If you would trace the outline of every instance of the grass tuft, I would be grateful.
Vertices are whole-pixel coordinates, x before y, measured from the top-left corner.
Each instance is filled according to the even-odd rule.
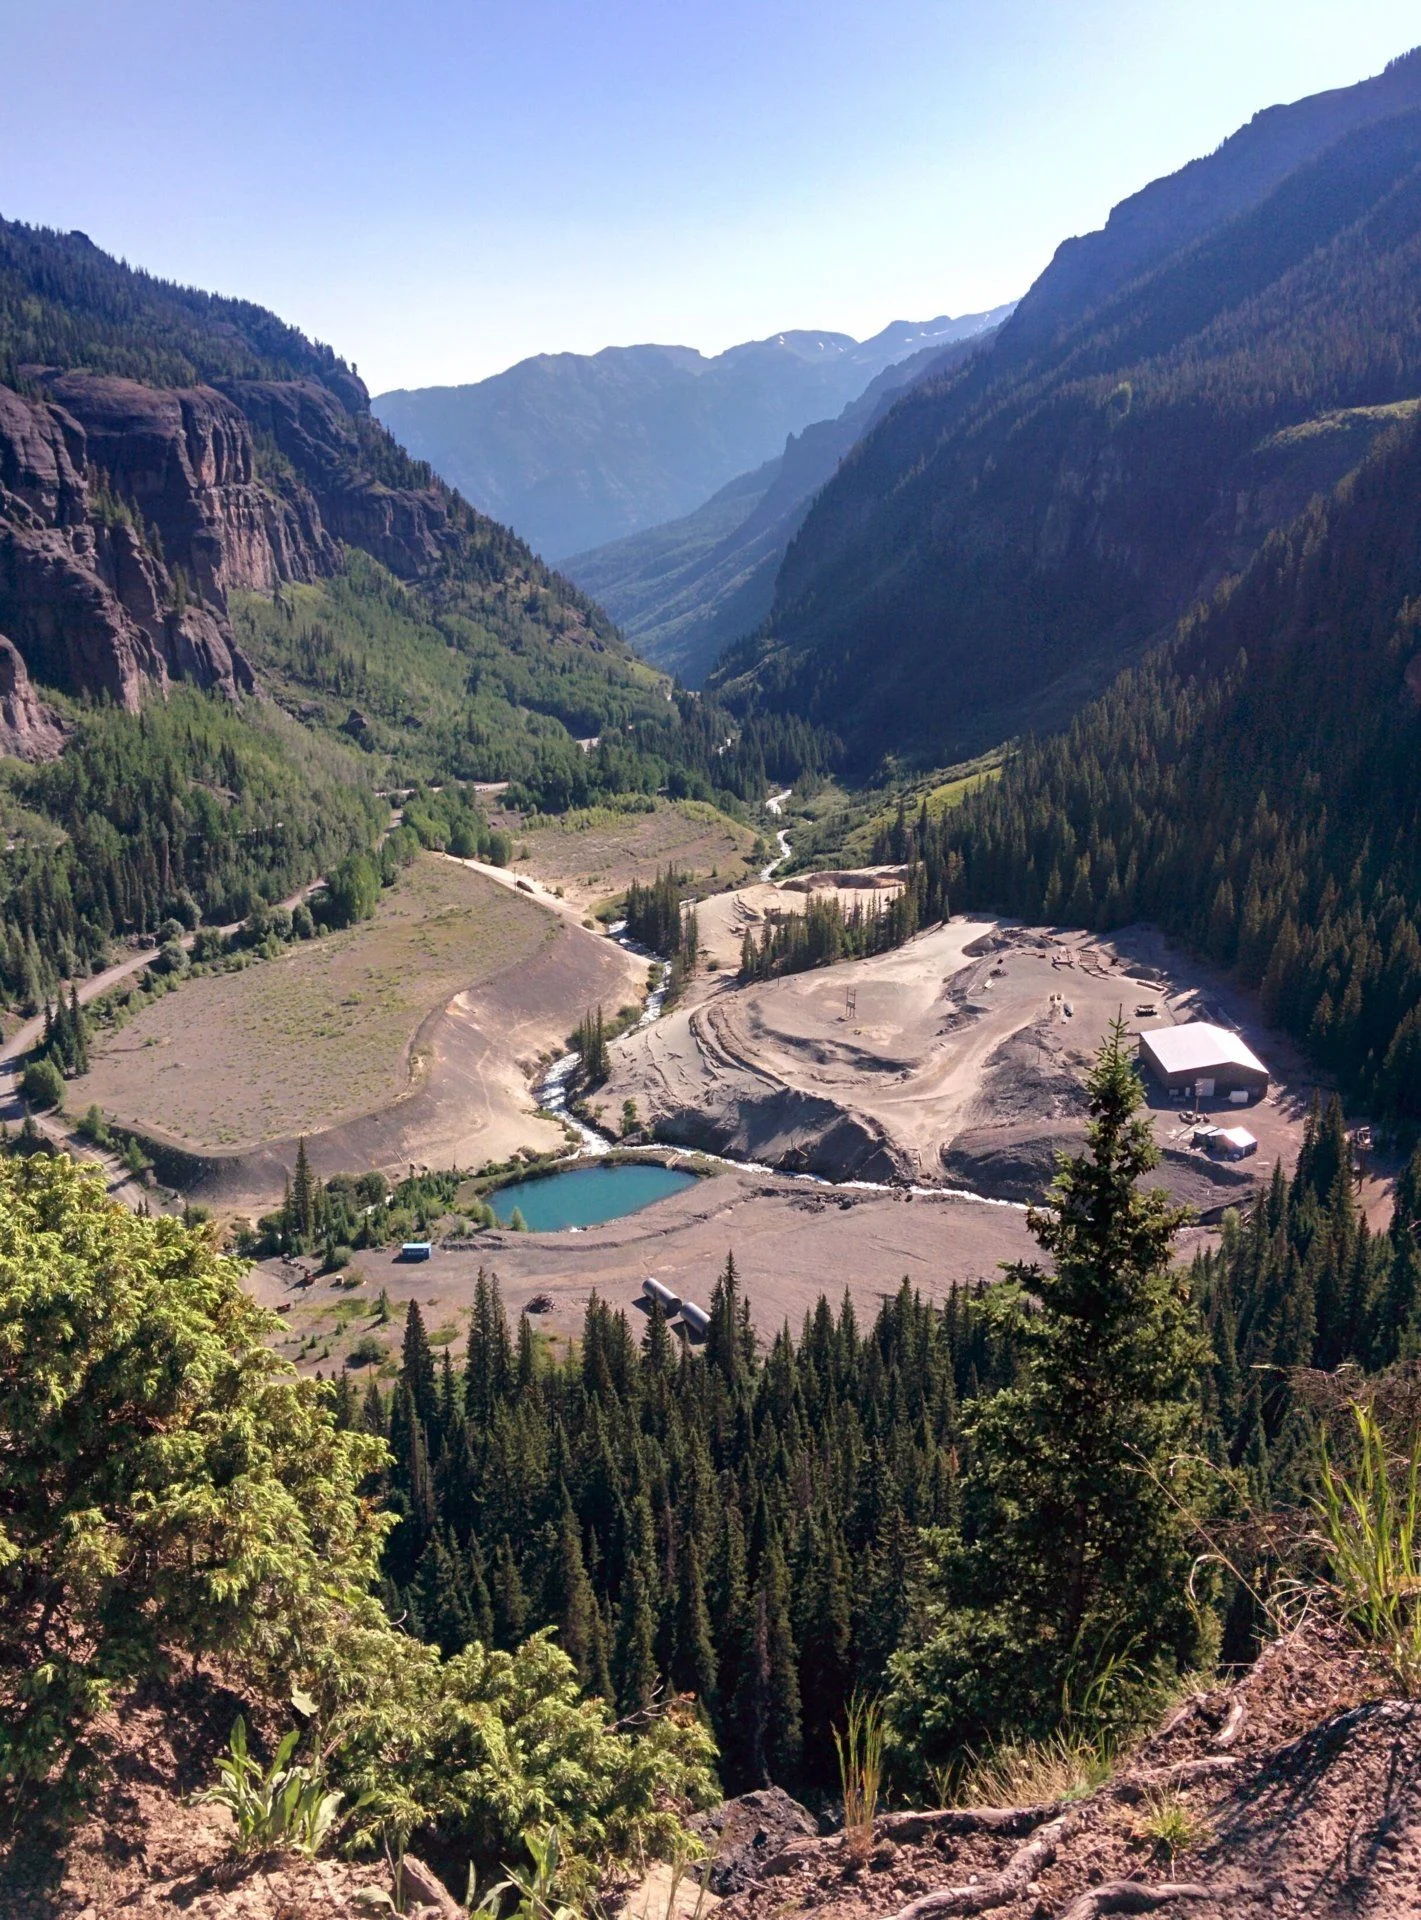
[[[866,1859],[872,1844],[874,1819],[882,1783],[885,1722],[881,1703],[856,1692],[847,1703],[846,1727],[842,1735],[836,1728],[834,1734],[839,1764],[843,1801],[845,1845],[853,1858]]]
[[[1417,1518],[1421,1516],[1421,1431],[1415,1433],[1407,1456],[1393,1459],[1373,1408],[1356,1402],[1351,1406],[1359,1440],[1356,1456],[1346,1468],[1334,1463],[1324,1438],[1321,1444],[1321,1490],[1313,1504],[1334,1590],[1344,1617],[1363,1640],[1383,1651],[1403,1692],[1414,1698],[1421,1690],[1421,1557]]]
[[[1179,1856],[1207,1843],[1213,1835],[1208,1823],[1177,1795],[1159,1794],[1146,1801],[1147,1810],[1134,1825],[1135,1837],[1150,1844],[1155,1853],[1171,1863]]]

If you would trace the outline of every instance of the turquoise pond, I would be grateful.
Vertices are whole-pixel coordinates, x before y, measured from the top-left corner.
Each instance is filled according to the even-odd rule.
[[[488,1196],[499,1222],[506,1226],[517,1208],[529,1230],[543,1232],[597,1226],[636,1212],[693,1184],[697,1176],[657,1164],[620,1164],[581,1168],[504,1187]]]

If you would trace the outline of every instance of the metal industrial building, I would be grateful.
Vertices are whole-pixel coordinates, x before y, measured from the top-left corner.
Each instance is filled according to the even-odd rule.
[[[1233,1104],[1244,1104],[1261,1097],[1268,1090],[1269,1072],[1236,1033],[1204,1021],[1142,1030],[1139,1042],[1139,1061],[1169,1095],[1199,1101],[1228,1098]]]

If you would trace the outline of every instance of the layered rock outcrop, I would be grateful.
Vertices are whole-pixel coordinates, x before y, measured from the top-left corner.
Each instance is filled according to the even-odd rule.
[[[226,597],[234,588],[270,592],[282,581],[311,582],[339,570],[341,542],[362,548],[407,581],[432,574],[460,537],[450,523],[450,498],[443,488],[391,488],[379,480],[360,434],[364,415],[316,380],[244,381],[179,389],[156,388],[116,377],[34,368],[23,393],[0,386],[0,621],[37,678],[76,694],[101,695],[135,708],[147,687],[182,678],[235,695],[254,688],[253,671],[232,639]]]
[[[295,471],[329,531],[339,540],[370,553],[399,577],[410,580],[435,569],[443,558],[449,533],[448,494],[440,488],[392,488],[381,484],[371,471],[359,431],[360,415],[351,414],[325,384],[312,380],[292,381],[247,381],[224,383],[224,390],[256,432],[266,438]]]
[[[467,554],[470,516],[448,489],[409,466],[370,415],[364,388],[356,378],[223,379],[219,385],[161,388],[114,376],[33,366],[23,368],[23,391],[0,386],[0,621],[36,679],[76,694],[103,696],[134,709],[148,689],[180,678],[236,696],[255,687],[253,671],[232,638],[226,599],[234,589],[271,592],[282,582],[310,583],[339,571],[343,546],[360,547],[405,581],[428,580]],[[580,610],[567,609],[566,637],[601,646]]]
[[[235,402],[211,388],[157,389],[126,380],[71,372],[45,376],[42,387],[84,430],[88,459],[112,492],[133,506],[146,528],[155,529],[166,562],[180,564],[201,600],[221,606],[232,587],[269,591],[281,580],[312,580],[335,566],[337,556],[312,502],[287,500],[261,481],[251,426]]]
[[[119,388],[163,402],[177,399],[130,383],[65,377],[63,398],[32,398],[0,386],[0,621],[34,676],[74,694],[102,695],[135,709],[146,685],[181,677],[234,694],[255,688],[251,668],[230,637],[221,578],[226,562],[219,516],[202,520],[201,495],[187,452],[180,407],[147,409],[148,432],[136,431],[130,453],[115,418],[127,396],[102,390]],[[115,461],[130,460],[151,496],[162,491],[185,571],[181,580],[168,564],[160,520],[145,521],[141,505],[119,493],[92,455],[87,427],[67,402],[110,409],[98,441]]]
[[[64,744],[65,730],[58,718],[37,696],[30,682],[23,658],[10,640],[0,634],[0,757],[14,757],[36,761],[56,758]]]

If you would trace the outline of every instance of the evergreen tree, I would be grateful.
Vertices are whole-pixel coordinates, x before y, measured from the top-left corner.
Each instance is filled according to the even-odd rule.
[[[647,1706],[655,1696],[658,1680],[655,1652],[656,1621],[642,1564],[635,1556],[628,1565],[624,1579],[619,1609],[615,1651],[615,1695],[620,1711],[628,1713]]]
[[[700,1555],[695,1535],[689,1534],[679,1559],[673,1657],[671,1661],[671,1682],[678,1692],[693,1694],[708,1712],[714,1708],[717,1691],[717,1668]]]
[[[303,1134],[299,1139],[295,1169],[291,1184],[291,1208],[293,1229],[300,1237],[303,1247],[309,1247],[315,1235],[315,1195],[305,1138]]]
[[[524,1638],[528,1620],[528,1603],[517,1563],[509,1538],[505,1535],[499,1542],[495,1555],[491,1597],[494,1641],[496,1645],[507,1650],[518,1646]]]
[[[579,1524],[565,1483],[562,1487],[557,1551],[549,1596],[548,1613],[558,1623],[560,1644],[575,1666],[585,1686],[594,1683],[601,1623],[596,1598],[585,1568]]]
[[[403,1338],[401,1376],[416,1414],[423,1425],[427,1436],[438,1433],[439,1406],[435,1366],[418,1302],[412,1301],[408,1304]]]
[[[896,1656],[892,1712],[899,1727],[929,1761],[967,1744],[1048,1730],[1063,1704],[1111,1675],[1115,1694],[1128,1693],[1131,1673],[1188,1670],[1205,1650],[1200,1615],[1187,1590],[1197,1543],[1188,1516],[1200,1493],[1195,1473],[1185,1464],[1201,1439],[1200,1380],[1207,1353],[1187,1289],[1170,1267],[1171,1241],[1185,1216],[1160,1189],[1143,1193],[1135,1183],[1159,1160],[1121,1021],[1115,1022],[1089,1078],[1088,1152],[1063,1163],[1046,1207],[1028,1219],[1052,1266],[1018,1270],[1023,1299],[1012,1331],[1024,1357],[1019,1381],[980,1403],[965,1423],[975,1460],[960,1540],[944,1541],[930,1576],[942,1610],[940,1629],[925,1649]]]

